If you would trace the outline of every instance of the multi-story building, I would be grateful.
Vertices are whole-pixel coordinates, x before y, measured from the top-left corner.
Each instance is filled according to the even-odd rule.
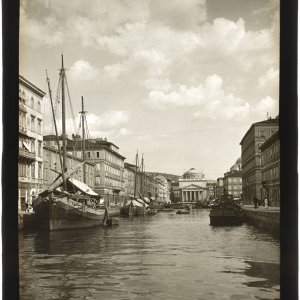
[[[224,174],[224,193],[227,195],[232,196],[233,199],[241,199],[242,195],[242,171],[240,170],[233,170]]]
[[[261,154],[262,179],[262,196],[263,198],[267,197],[269,201],[269,205],[276,206],[280,206],[280,146],[279,131],[278,131],[270,137],[267,141],[260,146]]]
[[[240,142],[242,155],[242,166],[243,198],[243,202],[250,204],[255,195],[262,202],[262,185],[261,162],[261,153],[260,146],[268,139],[278,130],[279,126],[279,119],[277,116],[275,119],[271,118],[261,122],[253,123],[244,136]]]
[[[95,164],[95,191],[105,198],[109,199],[110,202],[118,203],[122,203],[124,199],[124,193],[125,189],[124,184],[124,163],[125,157],[120,154],[117,146],[105,138],[97,138],[95,139],[87,139],[85,142],[85,160],[91,163]],[[82,156],[82,143],[80,137],[76,136],[72,141],[68,141],[67,146],[67,152],[81,158]]]
[[[128,163],[124,163],[124,191],[126,198],[133,197],[135,193],[135,177],[136,179],[135,172],[135,165],[130,164]]]
[[[193,168],[191,168],[191,169],[184,173],[180,179],[179,177],[179,188],[181,191],[180,199],[181,197],[181,202],[187,202],[206,201],[207,199],[207,186],[206,188],[207,181],[203,173],[198,171]]]
[[[125,157],[119,154],[119,148],[115,145],[105,139],[87,139],[85,142],[85,161],[86,161],[95,166],[94,177],[94,190],[101,196],[113,203],[123,203],[124,197],[124,161]],[[66,148],[67,150],[67,154],[71,157],[76,157],[82,161],[83,157],[82,153],[82,140],[80,136],[73,136],[72,139],[67,138]],[[53,135],[44,136],[44,140],[51,145],[56,145],[56,137]],[[62,146],[62,138],[59,136],[60,145]],[[85,170],[87,176],[88,169]]]
[[[172,202],[176,203],[180,201],[181,190],[180,190],[179,186],[179,182],[177,181],[173,181],[171,182],[170,193],[170,198],[171,202]]]
[[[50,140],[46,136],[44,143],[44,148],[43,146],[44,154],[44,170],[43,168],[44,176],[44,182],[45,188],[51,185],[62,169],[60,163],[59,153],[57,145]],[[88,185],[94,190],[95,184],[95,165],[87,161],[84,168],[82,162],[83,162],[82,158],[79,158],[69,154],[66,154],[66,166],[68,170],[73,170],[78,169],[73,175],[72,173],[72,178],[78,179],[79,181],[84,182]],[[84,174],[84,170],[85,172],[85,177]]]
[[[230,171],[225,173],[224,176],[223,189],[225,194],[230,196],[234,199],[241,199],[242,197],[242,170],[241,159],[240,157],[230,169]]]
[[[216,198],[221,199],[224,194],[224,179],[223,177],[219,177],[218,179],[217,177],[217,187]]]
[[[43,149],[42,145],[43,139],[43,105],[45,93],[44,92],[22,76],[19,76],[19,147],[18,170],[18,186],[19,190],[18,203],[18,211],[24,211],[27,205],[32,203],[32,195],[41,192],[43,188]]]
[[[158,198],[158,201],[162,202],[166,202],[166,203],[170,202],[170,193],[168,180],[163,176],[162,175],[158,175],[154,177],[154,179],[156,183],[156,198]]]
[[[207,187],[207,198],[208,200],[212,200],[216,198],[217,192],[217,181],[213,180],[207,180],[206,189]]]

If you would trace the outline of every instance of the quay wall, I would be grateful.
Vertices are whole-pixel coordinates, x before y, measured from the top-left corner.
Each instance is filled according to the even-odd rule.
[[[247,208],[243,207],[244,218],[246,222],[266,230],[269,231],[276,232],[274,233],[279,233],[280,227],[280,213],[279,209],[275,210],[263,208],[261,209]]]

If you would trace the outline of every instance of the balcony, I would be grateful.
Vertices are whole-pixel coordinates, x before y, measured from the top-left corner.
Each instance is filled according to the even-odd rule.
[[[31,162],[36,160],[35,156],[35,152],[30,152],[27,150],[23,149],[19,149],[19,157],[30,161]]]
[[[26,135],[27,134],[27,130],[26,127],[22,126],[19,126],[19,133],[25,134]]]

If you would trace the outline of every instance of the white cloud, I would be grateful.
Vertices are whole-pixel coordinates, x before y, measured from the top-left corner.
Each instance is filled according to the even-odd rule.
[[[107,65],[103,68],[102,73],[102,77],[108,79],[115,79],[119,78],[121,74],[123,74],[126,70],[125,64],[124,64],[116,63],[118,64],[108,65]]]
[[[275,86],[277,86],[279,82],[279,70],[274,70],[274,68],[270,68],[268,71],[259,78],[259,83],[260,87],[265,87],[270,84],[270,85]]]
[[[254,106],[253,110],[253,114],[260,117],[261,118],[265,118],[267,115],[275,117],[278,113],[279,109],[279,105],[278,101],[269,96],[267,96],[261,100]]]
[[[117,128],[122,125],[127,123],[129,120],[129,115],[127,112],[123,111],[109,111],[100,115],[90,114],[87,115],[87,119],[88,127],[93,131],[98,130],[96,131],[100,131],[103,129],[108,129]]]
[[[223,95],[225,97],[211,101],[204,106],[198,111],[194,113],[194,117],[202,119],[220,120],[224,121],[235,120],[242,120],[249,116],[250,110],[250,105],[246,102],[239,98],[231,94],[227,95]]]
[[[223,97],[224,93],[222,89],[222,78],[215,74],[214,75],[208,76],[204,83],[197,86],[193,86],[179,85],[178,87],[174,86],[169,91],[165,90],[151,90],[149,93],[147,98],[143,100],[144,103],[151,107],[155,109],[163,109],[167,107],[178,106],[192,106],[204,104],[212,99]]]
[[[132,134],[133,132],[127,128],[122,127],[119,131],[120,136],[127,136]]]
[[[20,41],[29,43],[33,47],[38,47],[42,46],[52,47],[61,44],[64,40],[64,32],[58,29],[58,22],[56,18],[51,16],[47,17],[41,22],[34,19],[29,18],[25,11],[23,7],[20,7]]]
[[[181,85],[177,87],[173,86],[167,90],[154,90],[150,91],[147,98],[143,100],[145,104],[154,109],[161,110],[168,108],[174,108],[178,107],[191,106],[195,107],[194,117],[204,119],[208,118],[213,120],[220,119],[224,120],[241,119],[247,117],[250,111],[250,105],[246,102],[232,94],[226,94],[223,88],[223,79],[218,75],[214,74],[207,77],[203,84],[200,84],[196,86],[191,86]]]
[[[71,66],[70,71],[70,77],[74,80],[79,81],[83,81],[95,79],[98,75],[99,74],[98,70],[87,61],[83,60],[78,60]]]

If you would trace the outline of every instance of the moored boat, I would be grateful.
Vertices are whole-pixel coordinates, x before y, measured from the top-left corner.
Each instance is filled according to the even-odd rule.
[[[210,216],[210,225],[241,225],[243,222],[243,212],[240,206],[232,202],[226,201],[221,201],[221,202],[213,206],[212,207],[210,211],[209,218]]]
[[[96,193],[86,184],[71,177],[81,166],[73,170],[66,170],[66,151],[65,96],[65,70],[62,57],[62,66],[60,70],[60,74],[62,113],[62,148],[59,142],[51,91],[49,78],[47,77],[48,85],[56,137],[57,141],[57,147],[59,154],[61,171],[56,180],[33,201],[35,223],[38,229],[51,230],[74,229],[91,227],[105,224],[109,217],[119,214],[119,208],[110,208],[105,201],[101,201],[100,196]],[[83,134],[82,140],[83,146],[83,150],[82,157],[85,158],[84,145],[85,139],[84,126],[82,126]],[[82,122],[86,122],[82,98],[82,110],[81,114]],[[84,182],[85,180],[85,163],[83,158],[82,168],[83,166]]]
[[[122,208],[121,206],[120,212],[120,215],[125,216],[133,216],[146,215],[148,205],[141,200],[136,199],[132,199],[125,202]]]
[[[176,211],[176,214],[190,214],[190,210],[188,209],[178,209],[180,210]]]

